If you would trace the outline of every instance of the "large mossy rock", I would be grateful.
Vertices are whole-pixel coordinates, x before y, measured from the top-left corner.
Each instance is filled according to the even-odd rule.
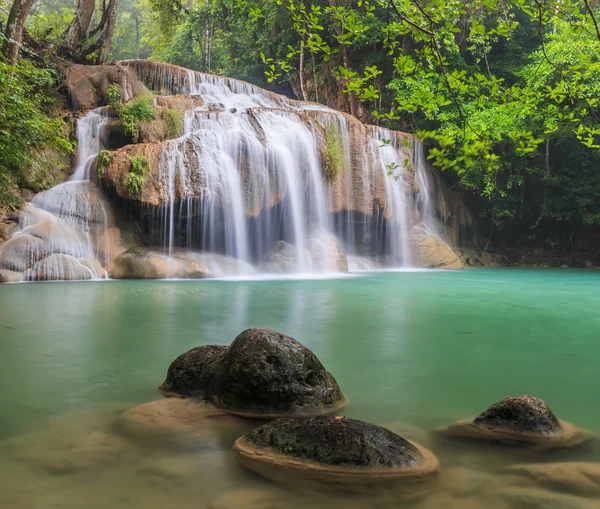
[[[334,378],[311,351],[293,338],[272,330],[263,328],[252,328],[243,332],[232,342],[231,346],[211,345],[197,347],[179,356],[169,367],[166,379],[158,389],[165,396],[195,397],[209,399],[217,407],[232,413],[255,418],[308,417],[332,413],[346,405],[347,401]]]
[[[369,482],[396,479],[431,474],[440,466],[434,455],[426,449],[405,439],[386,429],[366,422],[340,417],[319,416],[307,420],[279,419],[255,429],[236,441],[234,449],[243,465],[267,477],[292,476],[298,475],[312,479],[337,482]]]
[[[192,349],[176,358],[169,367],[165,381],[157,388],[164,396],[196,397],[203,398],[208,396],[210,385],[221,362],[229,347],[224,345],[204,345]]]
[[[575,445],[587,440],[591,435],[584,430],[578,429],[568,422],[558,419],[542,399],[526,395],[521,395],[517,397],[508,397],[492,405],[474,419],[462,420],[438,431],[451,436],[457,436],[489,439],[509,443],[529,443],[551,447],[563,447]]]
[[[211,392],[211,400],[216,406],[233,413],[254,417],[267,418],[289,416],[311,416],[332,413],[346,405],[347,401],[334,378],[323,366],[313,352],[291,337],[267,328],[252,328],[243,332],[234,340],[225,356],[217,373]]]

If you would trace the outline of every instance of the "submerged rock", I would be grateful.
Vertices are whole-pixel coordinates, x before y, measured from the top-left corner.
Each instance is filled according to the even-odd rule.
[[[186,397],[198,397],[203,398],[208,395],[209,386],[215,376],[215,372],[229,347],[224,345],[204,345],[192,349],[176,358],[169,367],[165,381],[159,386],[158,391],[167,397],[175,396]]]
[[[268,423],[239,438],[234,445],[234,450],[243,465],[267,477],[276,478],[293,476],[319,481],[350,483],[367,483],[398,480],[403,478],[422,477],[434,473],[440,465],[437,458],[429,451],[416,443],[412,443],[384,428],[362,421],[340,417],[318,416],[307,420],[281,419]]]
[[[515,475],[519,484],[528,483],[541,487],[584,496],[600,497],[600,463],[572,462],[562,462],[560,463],[528,464],[514,466],[508,469],[505,473]]]
[[[589,438],[589,434],[585,431],[576,429],[572,424],[558,419],[542,399],[525,395],[521,395],[517,397],[508,397],[491,406],[472,420],[464,420],[441,430],[448,435],[481,438],[509,442],[526,442],[555,447],[576,445]]]
[[[311,351],[295,339],[275,331],[263,328],[252,328],[243,332],[234,340],[222,361],[211,387],[211,401],[218,407],[233,413],[260,418],[270,418],[288,416],[311,416],[332,413],[346,405],[347,401],[334,378]]]
[[[115,429],[123,435],[142,443],[150,444],[156,447],[195,449],[218,447],[224,434],[231,440],[245,429],[249,429],[241,421],[216,408],[208,402],[191,399],[169,398],[149,402],[126,410],[115,420]]]

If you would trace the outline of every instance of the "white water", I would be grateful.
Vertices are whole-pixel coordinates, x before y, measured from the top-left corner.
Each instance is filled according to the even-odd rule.
[[[243,82],[188,71],[181,77],[166,68],[150,77],[155,86],[173,93],[188,93],[200,98],[204,104],[185,114],[183,136],[168,143],[161,157],[158,173],[164,206],[155,225],[162,225],[162,244],[170,252],[177,247],[222,253],[270,270],[276,270],[273,259],[281,256],[272,250],[281,239],[293,247],[284,249],[285,256],[293,258],[293,263],[286,263],[283,271],[301,273],[320,271],[322,253],[310,252],[325,233],[342,240],[347,254],[365,257],[375,257],[394,267],[408,267],[411,262],[408,234],[410,227],[410,197],[403,178],[407,170],[404,163],[406,157],[401,141],[394,133],[375,127],[351,135],[349,121],[344,115],[321,105],[290,100]],[[322,156],[326,129],[333,124],[339,134],[343,171],[333,186],[324,178]],[[376,194],[385,201],[385,208],[374,221],[370,216]],[[394,165],[396,178],[387,175],[389,165]],[[383,145],[384,138],[392,142],[388,145]]]
[[[104,130],[108,117],[99,109],[90,112],[78,121],[78,145],[76,169],[70,180],[36,195],[20,215],[19,230],[0,249],[0,267],[22,273],[23,280],[96,279],[106,277],[106,273],[102,267],[108,261],[106,249],[108,240],[105,236],[110,224],[110,218],[103,201],[94,185],[88,181],[90,167],[101,148]]]

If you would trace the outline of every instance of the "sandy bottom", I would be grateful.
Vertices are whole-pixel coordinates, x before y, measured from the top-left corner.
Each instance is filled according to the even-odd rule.
[[[291,509],[343,507],[347,509],[393,509],[404,508],[427,509],[555,509],[600,509],[600,464],[591,459],[600,457],[596,442],[564,450],[539,451],[490,443],[443,438],[400,423],[386,424],[389,429],[424,445],[439,457],[442,465],[436,478],[421,484],[414,493],[400,493],[392,488],[366,488],[360,493],[329,486],[310,490],[300,486],[282,488],[246,470],[235,461],[232,446],[235,440],[254,426],[251,422],[229,416],[222,418],[213,409],[204,413],[202,408],[188,408],[183,401],[172,403],[152,403],[132,411],[132,405],[122,404],[89,407],[52,418],[36,429],[0,442],[0,508],[5,509],[113,509],[117,508],[164,509]]]

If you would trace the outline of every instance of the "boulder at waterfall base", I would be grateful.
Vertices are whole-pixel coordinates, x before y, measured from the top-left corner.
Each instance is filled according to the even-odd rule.
[[[228,275],[232,276],[252,274],[254,270],[250,265],[234,258],[214,253],[199,253],[191,252],[181,249],[176,249],[169,254],[167,251],[155,250],[151,248],[138,247],[127,250],[114,259],[107,269],[110,277],[116,279],[194,279]]]
[[[462,269],[463,265],[458,256],[453,252],[451,248],[438,237],[421,232],[414,232],[410,235],[415,264],[420,267],[435,269]]]
[[[303,479],[321,482],[360,484],[396,481],[413,478],[422,478],[433,474],[439,466],[437,458],[425,448],[409,441],[384,428],[366,422],[342,417],[318,416],[307,420],[279,419],[259,427],[237,440],[233,449],[242,464],[262,475],[276,480]]]

